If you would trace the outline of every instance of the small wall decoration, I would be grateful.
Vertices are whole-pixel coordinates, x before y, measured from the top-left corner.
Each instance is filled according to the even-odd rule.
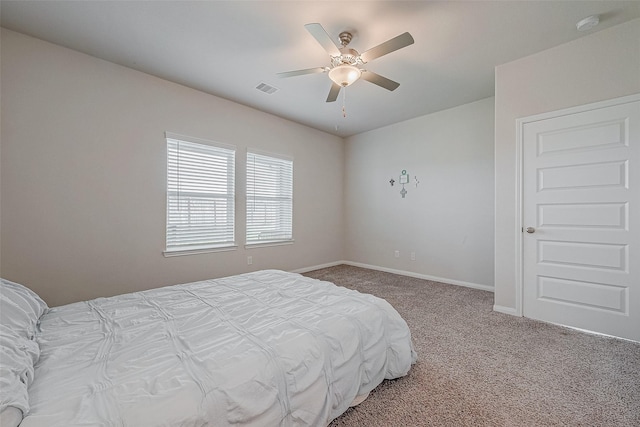
[[[408,192],[405,187],[405,184],[409,184],[410,180],[409,174],[408,174],[406,170],[402,170],[401,174],[400,174],[398,182],[402,185],[402,188],[400,192],[402,198],[405,198]],[[389,182],[391,186],[395,186],[394,185],[396,181],[392,178]],[[419,183],[418,179],[414,176],[415,183],[416,189]]]
[[[408,175],[406,170],[402,170],[400,177],[400,183],[403,184],[407,184],[409,181],[409,175]]]

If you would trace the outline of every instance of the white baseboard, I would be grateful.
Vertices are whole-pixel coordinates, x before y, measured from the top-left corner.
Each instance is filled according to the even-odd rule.
[[[345,261],[337,261],[333,262],[319,265],[300,268],[301,269],[292,270],[289,272],[296,273],[305,273],[307,272],[316,270],[335,266],[344,264],[348,263]]]
[[[448,284],[467,287],[486,291],[493,292],[494,290],[493,286],[479,284],[434,276],[401,270],[394,269],[361,263],[348,261],[342,261],[343,264],[385,272],[421,279],[433,281]]]
[[[494,311],[499,312],[505,314],[521,317],[520,315],[515,308],[502,306],[498,305],[494,305],[493,308]]]

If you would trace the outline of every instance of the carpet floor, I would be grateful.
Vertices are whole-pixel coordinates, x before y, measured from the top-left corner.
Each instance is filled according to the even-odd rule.
[[[400,379],[383,381],[361,405],[350,409],[331,423],[330,427],[368,426],[640,426],[640,343],[593,335],[554,325],[492,311],[493,294],[489,292],[344,265],[309,272],[305,275],[383,298],[393,305],[409,325],[419,360],[407,375]]]

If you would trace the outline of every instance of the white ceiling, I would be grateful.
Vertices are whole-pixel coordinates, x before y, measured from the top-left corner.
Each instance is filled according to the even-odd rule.
[[[634,1],[367,1],[1,1],[0,9],[2,26],[215,95],[340,136],[348,136],[494,95],[494,67],[632,19],[640,17],[640,1]],[[362,52],[406,31],[412,34],[415,44],[370,62],[366,68],[401,83],[393,93],[360,79],[346,90],[346,119],[342,114],[342,92],[335,103],[325,103],[331,82],[325,73],[279,79],[275,73],[329,65],[329,56],[305,29],[303,24],[319,22],[335,40],[341,31],[350,30],[355,35],[349,47]],[[600,14],[601,25],[584,33],[576,31],[576,21],[593,14]],[[256,86],[263,82],[276,87],[278,91],[270,95],[257,91]]]

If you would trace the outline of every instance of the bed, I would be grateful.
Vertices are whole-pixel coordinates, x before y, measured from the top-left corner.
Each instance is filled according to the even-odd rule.
[[[50,308],[28,288],[3,279],[1,293],[0,409],[4,426],[11,422],[22,427],[117,426],[324,426],[361,400],[383,380],[406,376],[416,358],[407,324],[390,304],[382,299],[296,274],[271,269],[224,278],[177,285]]]

